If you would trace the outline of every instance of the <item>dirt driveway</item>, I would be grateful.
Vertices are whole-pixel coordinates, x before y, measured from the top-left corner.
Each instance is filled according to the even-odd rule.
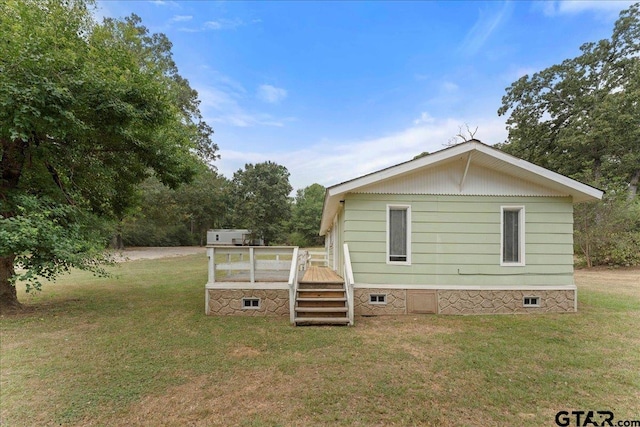
[[[130,247],[116,254],[116,258],[118,262],[122,262],[143,259],[152,259],[183,256],[192,254],[205,253],[206,249],[205,247],[191,246],[185,246],[181,247]]]

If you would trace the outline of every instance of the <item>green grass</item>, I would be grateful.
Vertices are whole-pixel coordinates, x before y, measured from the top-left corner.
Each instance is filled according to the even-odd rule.
[[[44,287],[44,291],[33,296],[19,295],[28,307],[28,313],[1,317],[0,425],[6,426],[59,425],[190,425],[199,426],[222,425],[259,426],[296,425],[434,425],[469,426],[486,425],[523,426],[554,425],[554,415],[560,410],[612,410],[617,420],[640,419],[640,286],[632,273],[623,296],[607,285],[608,278],[619,280],[615,272],[599,272],[597,283],[579,284],[579,310],[577,314],[521,316],[420,316],[357,318],[355,327],[291,327],[285,318],[208,317],[204,315],[204,287],[207,272],[205,255],[197,256],[128,262],[115,269],[117,277],[104,279],[76,272]]]

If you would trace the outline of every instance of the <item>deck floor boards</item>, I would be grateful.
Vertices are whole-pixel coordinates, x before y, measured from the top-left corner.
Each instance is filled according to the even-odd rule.
[[[341,277],[331,269],[327,267],[321,266],[310,266],[305,272],[301,282],[310,283],[340,283],[344,282],[342,277]]]

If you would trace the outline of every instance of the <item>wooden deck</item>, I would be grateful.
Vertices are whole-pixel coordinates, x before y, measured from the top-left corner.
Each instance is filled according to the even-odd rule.
[[[322,266],[310,266],[305,272],[303,277],[299,282],[310,283],[344,283],[344,280],[330,268]]]

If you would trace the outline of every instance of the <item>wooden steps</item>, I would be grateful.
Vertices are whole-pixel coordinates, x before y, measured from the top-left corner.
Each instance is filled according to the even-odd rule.
[[[346,292],[344,282],[336,273],[326,267],[315,267],[311,266],[305,273],[304,277],[300,280],[296,294],[295,315],[294,319],[296,325],[346,325],[350,323],[348,315]]]
[[[314,318],[308,317],[310,318],[295,318],[296,324],[297,326],[304,325],[345,325],[349,324],[349,318],[331,318],[327,317],[319,318]]]
[[[327,312],[331,313],[344,312],[348,312],[348,308],[346,307],[304,307],[304,312],[309,313],[320,313]]]

